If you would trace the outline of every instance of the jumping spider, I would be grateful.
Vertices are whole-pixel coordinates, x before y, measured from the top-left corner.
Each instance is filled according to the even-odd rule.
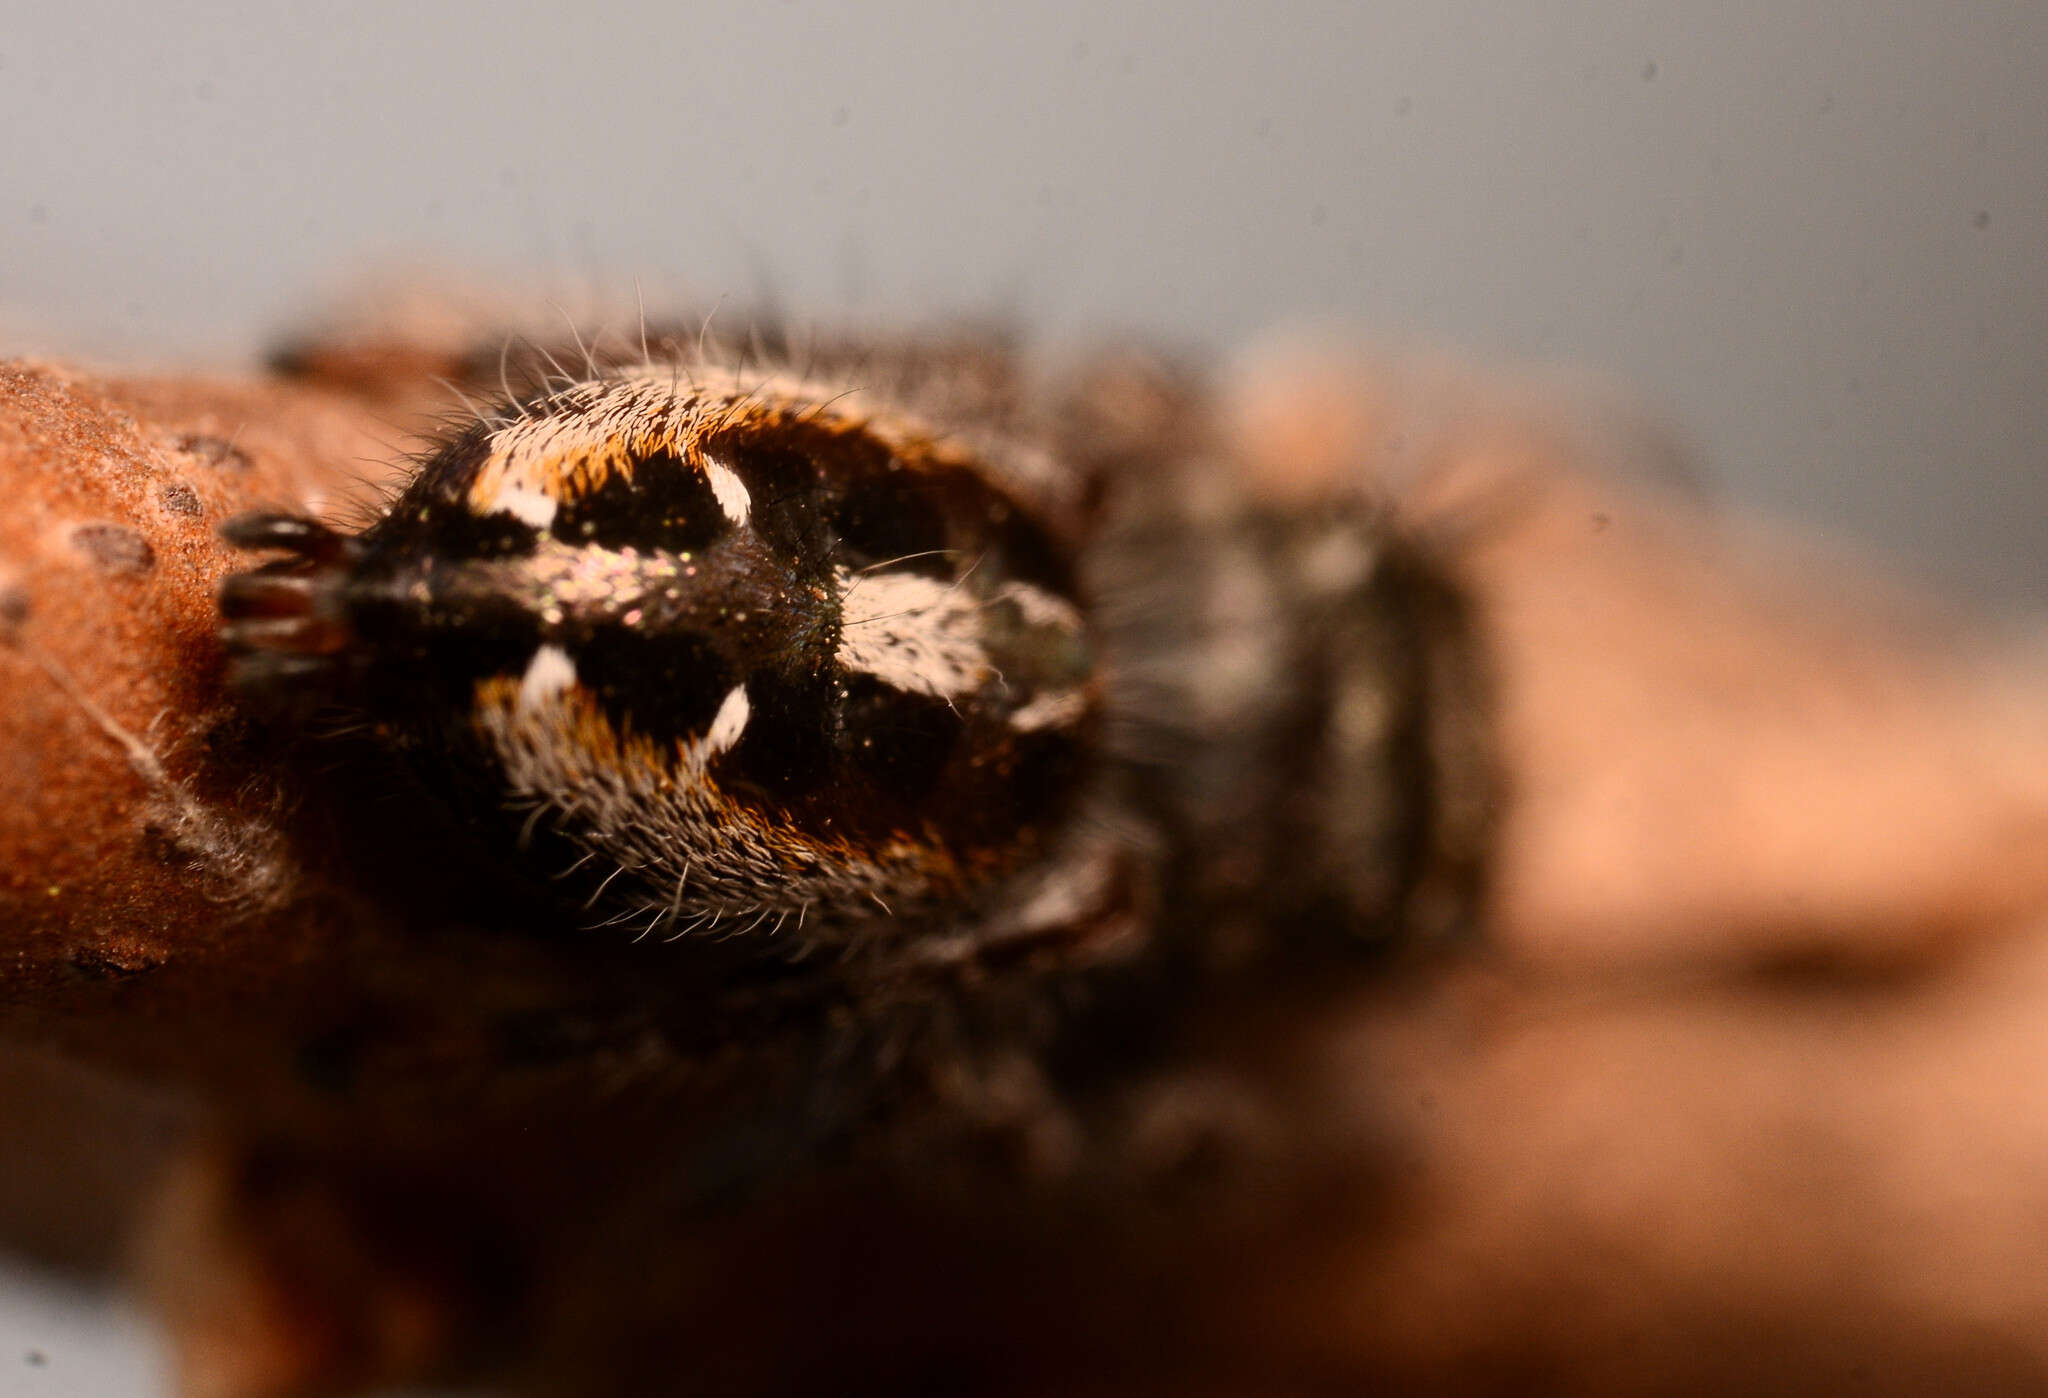
[[[368,524],[355,532],[285,512],[242,516],[226,537],[278,557],[226,581],[221,632],[247,705],[320,744],[341,741],[467,844],[561,963],[589,974],[556,1007],[523,1005],[505,1072],[534,1056],[615,1092],[619,1073],[690,1103],[652,1176],[668,1222],[850,1160],[873,1162],[915,1191],[940,1178],[1123,1207],[1205,1150],[1284,1158],[1288,1140],[1260,1140],[1259,1105],[1203,1092],[1198,1050],[1227,1025],[1380,975],[1391,958],[1453,937],[1471,923],[1491,831],[1482,661],[1459,587],[1360,484],[1311,503],[1273,504],[1245,487],[1193,377],[1120,356],[1065,391],[1037,386],[996,340],[730,349],[657,334],[627,357],[477,356],[460,377],[492,401],[447,431]],[[724,1085],[708,1110],[685,1086],[708,1074]]]

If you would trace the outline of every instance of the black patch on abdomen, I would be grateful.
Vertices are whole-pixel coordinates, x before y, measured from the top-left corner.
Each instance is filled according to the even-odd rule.
[[[833,524],[843,561],[852,568],[890,564],[889,569],[949,580],[957,574],[946,523],[940,508],[915,481],[899,476],[856,482],[833,510]]]
[[[551,528],[555,538],[572,545],[594,543],[605,548],[690,553],[708,546],[731,528],[705,476],[674,453],[662,451],[636,459],[629,475],[614,473],[589,493],[559,503]]]
[[[1010,760],[1010,815],[1020,826],[1046,823],[1071,797],[1084,763],[1081,744],[1074,732],[1052,729],[1017,736]]]
[[[727,756],[719,774],[756,788],[782,803],[801,802],[827,784],[832,775],[834,753],[830,679],[824,676],[785,676],[758,673],[747,682],[750,717],[739,743]]]
[[[617,727],[662,742],[702,736],[738,678],[715,649],[693,634],[652,633],[620,624],[593,626],[586,635],[568,644],[580,683],[597,697]]]
[[[965,726],[962,717],[942,699],[896,689],[868,675],[849,677],[843,701],[841,739],[854,778],[873,783],[882,795],[911,806],[929,797],[953,755]]]

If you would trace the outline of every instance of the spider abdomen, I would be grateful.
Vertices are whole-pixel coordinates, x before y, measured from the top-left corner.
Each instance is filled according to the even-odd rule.
[[[229,581],[225,638],[256,686],[328,684],[410,753],[454,770],[515,828],[545,826],[598,871],[601,908],[651,925],[796,919],[821,924],[963,904],[1026,859],[1076,788],[1098,699],[1091,641],[1065,547],[960,446],[831,388],[792,381],[742,384],[728,373],[634,366],[504,407],[440,447],[374,525],[351,539],[285,516],[244,523],[237,542],[288,548],[296,556]]]

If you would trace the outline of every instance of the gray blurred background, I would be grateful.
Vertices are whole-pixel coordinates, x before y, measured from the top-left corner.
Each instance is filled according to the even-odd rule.
[[[553,297],[579,278],[751,304],[768,292],[800,311],[901,315],[998,310],[1052,331],[1135,330],[1221,347],[1281,318],[1345,319],[1385,334],[1618,372],[1668,412],[1730,494],[1876,540],[1952,591],[2007,609],[2048,600],[2048,470],[2048,7],[2035,0],[1586,0],[1582,3],[1088,3],[864,5],[767,0],[682,5],[7,3],[0,31],[0,331],[11,344],[183,362],[244,357],[368,259],[398,254],[526,278]]]
[[[1547,4],[1390,0],[1386,3],[866,5],[760,0],[687,5],[5,3],[0,17],[0,347],[184,364],[244,362],[368,262],[402,256],[519,280],[541,300],[582,284],[746,305],[770,296],[799,311],[895,318],[996,311],[1053,335],[1130,330],[1221,350],[1279,319],[1354,322],[1377,335],[1616,372],[1670,414],[1724,494],[1875,542],[1949,591],[2003,612],[2042,612],[2048,597],[2048,392],[2048,7],[2037,0],[1601,0]],[[136,1392],[152,1363],[127,1323],[0,1272],[0,1331],[41,1364],[0,1349],[0,1391],[47,1395]]]

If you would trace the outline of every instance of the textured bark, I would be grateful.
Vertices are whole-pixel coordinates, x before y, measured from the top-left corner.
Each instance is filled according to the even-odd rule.
[[[223,694],[212,598],[230,557],[213,533],[223,517],[254,500],[316,497],[333,465],[377,456],[380,424],[366,404],[272,385],[195,382],[121,384],[18,362],[0,369],[0,471],[13,505],[0,529],[9,626],[0,667],[6,761],[0,773],[0,848],[5,848],[6,1014],[21,1033],[76,1043],[102,1059],[167,1072],[213,1052],[178,1031],[266,991],[281,971],[307,952],[306,937],[279,929],[273,905],[289,872],[278,792],[236,759],[240,720]]]

